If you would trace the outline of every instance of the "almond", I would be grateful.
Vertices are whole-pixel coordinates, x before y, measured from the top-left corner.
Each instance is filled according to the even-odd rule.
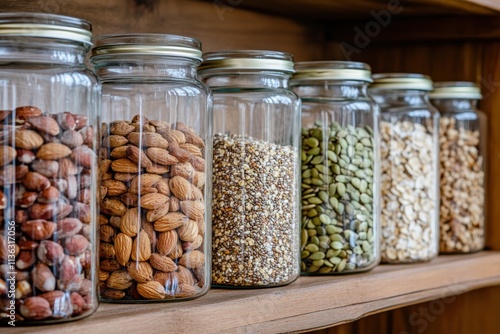
[[[158,132],[170,143],[174,143],[181,144],[186,142],[186,139],[184,133],[178,130],[165,128],[161,128],[163,129],[158,129]]]
[[[116,121],[118,122],[113,122],[110,127],[110,133],[113,135],[127,136],[130,133],[135,130],[134,126],[131,125],[124,121]]]
[[[122,182],[115,180],[109,179],[111,180],[106,180],[101,182],[102,185],[107,188],[107,196],[115,197],[116,196],[120,196],[126,192],[127,192],[127,186]]]
[[[174,196],[171,196],[169,202],[169,211],[172,212],[179,211],[180,209],[180,202],[178,198]]]
[[[101,159],[99,163],[99,171],[100,175],[104,174],[104,173],[108,172],[112,161],[109,159]]]
[[[191,184],[185,178],[178,176],[174,176],[174,177],[170,179],[169,184],[170,189],[173,195],[182,201],[185,200],[191,199],[192,195],[191,188]]]
[[[77,316],[83,312],[86,306],[86,302],[84,298],[78,293],[73,291],[70,295],[70,299],[73,312],[72,313],[73,316]]]
[[[183,251],[181,242],[182,241],[178,240],[173,249],[167,256],[176,261],[183,255]]]
[[[114,175],[114,179],[118,181],[125,182],[129,182],[138,175],[136,174],[138,173],[115,173]]]
[[[192,155],[188,152],[180,147],[176,142],[172,142],[169,147],[168,150],[171,155],[175,157],[176,157],[179,162],[185,162],[189,161],[192,157]]]
[[[144,283],[153,279],[153,269],[151,265],[147,262],[142,262],[130,261],[127,266],[127,270],[130,275],[136,282],[140,283]]]
[[[35,154],[31,150],[19,149],[17,151],[17,161],[23,164],[29,164],[33,162],[36,158]]]
[[[127,192],[120,197],[120,200],[128,207],[132,207],[137,206],[138,200],[138,195],[133,193]]]
[[[201,149],[195,145],[187,143],[184,143],[179,145],[180,147],[181,148],[185,150],[192,155],[200,157],[203,157],[203,154]]]
[[[37,159],[31,163],[31,167],[33,171],[37,172],[47,177],[55,177],[58,173],[59,172],[61,167],[59,162],[57,161],[51,160],[47,160]],[[69,174],[64,174],[66,175],[62,175],[60,176],[65,177]],[[72,175],[76,175],[77,170],[74,171],[76,172]],[[63,160],[62,158],[61,161]]]
[[[156,233],[154,229],[154,227],[152,223],[147,221],[148,220],[142,220],[141,223],[141,229],[145,232],[146,232],[149,238],[151,246],[151,249],[152,251],[156,249],[157,238],[156,237]]]
[[[27,269],[36,263],[37,259],[34,255],[32,251],[25,250],[21,250],[18,255],[15,264],[16,264],[16,268],[20,270],[25,270]]]
[[[10,185],[15,183],[17,174],[16,171],[16,166],[12,165],[7,165],[2,169],[0,169],[0,186]]]
[[[189,218],[183,214],[178,212],[169,212],[164,216],[155,221],[154,225],[154,229],[159,232],[164,232],[172,230],[177,228],[185,224],[189,221]]]
[[[181,201],[180,203],[181,211],[187,216],[191,219],[196,221],[201,220],[204,218],[205,210],[205,206],[204,202],[200,201]]]
[[[191,251],[183,254],[179,261],[179,264],[187,268],[192,269],[197,268],[205,264],[205,256],[202,252],[195,250]]]
[[[167,121],[161,120],[149,120],[149,124],[150,124],[156,127],[157,128],[169,128],[172,126]]]
[[[153,222],[160,218],[165,216],[169,211],[169,202],[168,200],[165,204],[156,209],[148,211],[146,215],[146,218],[148,222]]]
[[[65,131],[64,131],[61,137],[61,142],[71,148],[74,148],[83,145],[84,141],[84,139],[80,132],[73,130],[67,130]]]
[[[109,299],[116,300],[121,299],[125,297],[125,292],[123,291],[111,289],[105,289],[104,291],[100,291],[101,297],[104,299]]]
[[[205,165],[206,167],[205,161],[203,158],[196,156],[192,155],[191,158],[190,162],[194,169],[199,172],[205,172]]]
[[[56,265],[58,266],[62,261],[65,255],[64,250],[61,245],[56,242],[47,240],[41,241],[37,250],[37,256],[40,261],[47,265],[51,266]]]
[[[60,133],[60,129],[59,125],[55,119],[51,117],[47,116],[40,116],[36,117],[32,117],[27,120],[31,125],[32,128],[36,130],[40,133],[45,133],[54,136],[58,135]]]
[[[60,198],[61,195],[58,189],[52,186],[48,188],[43,190],[38,197],[38,202],[43,203],[52,203],[57,202]]]
[[[86,126],[88,121],[88,117],[85,115],[76,114],[72,114],[73,117],[75,122],[75,130],[79,130]]]
[[[120,230],[125,234],[130,237],[135,237],[139,231],[140,221],[139,213],[138,210],[140,210],[136,207],[137,208],[133,208],[126,210],[125,214],[123,214],[121,219],[120,226]]]
[[[126,207],[125,206],[120,200],[113,198],[105,198],[101,201],[100,205],[100,209],[102,213],[114,216],[123,216],[127,211]]]
[[[133,283],[133,279],[130,275],[126,270],[119,270],[111,273],[109,277],[106,282],[106,286],[109,288],[119,290],[124,290],[130,287]]]
[[[192,178],[195,172],[194,169],[190,163],[186,162],[182,163],[178,163],[171,167],[170,175],[171,177],[178,176],[182,177],[188,180]]]
[[[49,160],[57,160],[65,157],[70,155],[72,152],[70,148],[65,145],[58,143],[48,143],[43,145],[42,145],[37,152],[36,156],[40,159]]]
[[[54,317],[61,318],[67,317],[71,315],[73,311],[70,299],[70,295],[63,291],[57,290],[56,291],[52,291],[41,294],[40,297],[45,299],[48,301],[53,312],[55,311]]]
[[[192,144],[196,146],[201,149],[204,148],[205,144],[204,140],[200,137],[192,132],[184,132],[186,140],[186,143]]]
[[[157,249],[160,255],[167,255],[171,253],[175,248],[177,244],[178,240],[178,235],[176,231],[174,230],[170,230],[172,231],[163,232],[158,234]]]
[[[167,196],[157,193],[150,193],[144,195],[140,197],[139,202],[141,207],[148,210],[153,210],[161,207],[167,203],[169,199]]]
[[[169,196],[171,195],[169,184],[169,179],[163,178],[157,182],[156,187],[159,193]]]
[[[116,260],[120,265],[125,266],[128,262],[130,260],[131,252],[132,254],[132,249],[133,241],[131,237],[123,233],[119,233],[115,238],[114,245],[116,257]]]
[[[32,130],[18,130],[15,134],[15,144],[16,148],[31,150],[37,149],[43,145],[44,141],[42,137],[36,132]]]
[[[169,142],[164,138],[160,134],[151,132],[131,132],[126,138],[133,144],[139,147],[156,147],[165,149],[169,146]]]
[[[126,151],[127,155],[128,158],[138,164],[142,167],[145,168],[150,167],[152,166],[152,162],[148,157],[142,150],[135,146],[130,145],[132,146],[128,146]]]
[[[157,164],[153,163],[153,165],[145,169],[147,173],[163,175],[169,172],[169,167],[167,166]]]
[[[120,263],[115,260],[101,260],[99,266],[100,270],[107,272],[113,272],[119,270],[121,267]]]
[[[176,270],[177,270],[177,266],[173,260],[166,256],[163,256],[159,254],[155,253],[153,254],[152,254],[149,261],[152,267],[163,272],[172,272]]]
[[[47,177],[37,172],[28,172],[23,179],[22,183],[26,188],[27,189],[36,191],[40,191],[46,189],[50,187],[50,182]]]
[[[33,284],[38,290],[45,292],[54,290],[56,285],[56,279],[54,275],[48,266],[42,263],[38,263],[32,271],[31,276]]]
[[[123,158],[115,160],[111,163],[111,168],[114,172],[127,173],[135,173],[139,172],[139,168],[137,164],[130,160],[126,158]]]
[[[180,227],[178,229],[179,238],[183,241],[191,242],[195,240],[195,239],[198,234],[198,226],[196,222],[197,221],[189,220],[187,223]]]
[[[149,119],[145,116],[138,114],[136,116],[135,114],[131,121],[131,123],[148,124],[149,124]]]
[[[177,163],[178,163],[178,159],[168,153],[168,151],[164,149],[155,147],[151,147],[147,149],[146,153],[150,160],[154,162],[161,165],[173,165]]]
[[[131,125],[135,126],[134,127],[134,131],[137,132],[142,132],[140,131],[147,132],[156,132],[156,128],[154,126],[147,124],[132,123]]]
[[[192,296],[196,293],[196,290],[194,286],[185,284],[181,284],[180,283],[179,288],[175,296],[178,298],[186,298]]]
[[[40,116],[42,115],[42,111],[38,108],[33,106],[20,106],[15,109],[15,114],[17,119],[25,120],[29,118],[34,117]]]
[[[140,190],[139,188],[139,184],[141,185],[141,189],[143,188],[154,187],[157,183],[158,181],[162,179],[161,175],[146,173],[145,174],[141,174],[136,176],[131,182],[130,186],[129,187],[129,192],[137,194]]]
[[[155,300],[156,299],[161,299],[165,298],[165,288],[163,285],[156,281],[149,281],[145,283],[138,283],[137,286],[137,292],[143,297],[147,299]]]
[[[60,126],[62,130],[74,130],[76,126],[74,117],[73,117],[71,113],[67,112],[63,112],[55,115],[53,115]]]
[[[24,188],[17,191],[16,190],[15,205],[22,208],[28,208],[32,206],[35,202],[37,200],[38,196],[37,192],[35,192],[25,191]]]
[[[204,200],[204,196],[203,192],[198,188],[193,186],[191,187],[192,195],[192,199],[195,200],[202,201]]]
[[[114,148],[122,146],[128,143],[128,139],[124,136],[118,135],[110,135],[102,139],[102,146],[105,147],[110,148]]]
[[[26,222],[21,225],[21,230],[25,235],[29,237],[33,240],[44,240],[50,238],[53,234],[57,227],[57,224],[41,219],[36,220],[32,220]]]
[[[0,166],[3,166],[12,162],[17,156],[17,151],[13,148],[9,146],[0,146]]]
[[[45,299],[41,297],[28,297],[24,302],[19,309],[22,316],[28,319],[40,320],[46,318],[50,317],[52,314],[51,308],[49,302]]]
[[[127,150],[129,146],[121,146],[113,149],[109,155],[113,158],[118,159],[127,157]]]
[[[101,258],[108,259],[114,259],[116,255],[115,249],[113,244],[107,243],[100,243],[99,248],[99,255]]]
[[[178,265],[178,270],[177,275],[179,284],[184,284],[193,286],[195,283],[195,279],[193,273],[183,265]]]
[[[151,247],[149,238],[146,232],[142,230],[141,230],[133,242],[132,249],[131,259],[133,260],[140,261],[146,261],[150,258],[151,254]]]
[[[115,232],[114,228],[110,225],[101,225],[99,231],[99,237],[101,241],[106,242],[112,242],[115,236]]]
[[[74,148],[71,155],[71,159],[79,166],[81,166],[85,168],[91,169],[95,166],[95,162],[97,157],[93,150],[89,147],[84,145],[85,146],[81,146]]]
[[[65,250],[68,254],[76,256],[83,254],[89,245],[89,243],[86,237],[82,235],[74,235],[67,238],[66,239],[64,245],[65,243]]]
[[[201,246],[203,242],[203,238],[202,236],[198,234],[194,239],[193,241],[189,242],[185,241],[181,243],[184,251],[196,250],[197,249]]]

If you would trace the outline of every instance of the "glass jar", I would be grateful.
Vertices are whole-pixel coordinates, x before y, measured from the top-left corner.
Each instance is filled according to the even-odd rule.
[[[373,76],[374,82],[370,87],[369,93],[379,105],[381,109],[380,138],[381,164],[381,253],[382,263],[410,263],[430,260],[437,256],[438,250],[439,202],[439,113],[428,101],[428,92],[432,90],[432,82],[429,77],[418,74],[393,73],[395,74],[377,74]]]
[[[205,161],[212,153],[212,115],[210,90],[196,78],[196,70],[201,60],[201,43],[193,38],[171,35],[147,34],[128,34],[124,35],[107,35],[96,38],[91,59],[102,85],[102,101],[100,167],[100,263],[99,267],[100,293],[101,300],[123,302],[192,299],[206,294],[210,285],[210,233],[211,205],[211,160]]]
[[[484,224],[485,200],[485,171],[486,141],[485,126],[486,116],[475,107],[482,96],[479,88],[473,82],[440,82],[434,84],[434,90],[430,95],[431,102],[440,112],[440,202],[440,253],[467,253],[482,250],[485,244],[485,228]]]
[[[357,272],[372,269],[380,260],[379,247],[378,164],[378,107],[367,95],[368,84],[372,81],[370,67],[364,63],[337,61],[299,62],[295,65],[296,72],[290,84],[302,100],[302,185],[301,268],[302,274],[336,274]]]
[[[300,101],[296,95],[289,90],[288,82],[293,70],[293,60],[291,54],[269,51],[223,51],[205,54],[200,70],[200,77],[214,92],[213,201],[212,232],[212,285],[220,287],[271,287],[292,283],[299,275],[299,176],[299,143]]]
[[[0,294],[0,320],[4,325],[35,324],[76,320],[92,314],[97,309],[96,252],[95,224],[96,220],[95,181],[97,175],[94,130],[97,124],[99,86],[95,77],[84,65],[85,55],[91,44],[91,23],[71,17],[37,13],[0,13],[0,88],[2,96],[0,103],[0,209],[1,223],[0,255],[1,273],[0,286],[7,290]]]

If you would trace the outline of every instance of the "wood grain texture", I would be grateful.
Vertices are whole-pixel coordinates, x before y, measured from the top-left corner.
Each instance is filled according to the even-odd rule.
[[[276,17],[266,14],[258,13],[238,7],[234,8],[215,2],[202,2],[190,0],[67,0],[20,1],[15,0],[0,0],[0,9],[5,12],[20,11],[44,12],[68,15],[83,18],[93,23],[94,35],[128,33],[165,33],[189,36],[197,38],[202,42],[204,51],[210,51],[226,49],[265,49],[290,52],[299,60],[320,58],[322,50],[321,42],[323,38],[322,29],[316,29],[314,25],[302,25],[291,19]]]
[[[312,334],[358,334],[385,333],[411,334],[432,333],[447,333],[462,334],[477,333],[492,334],[497,333],[500,326],[500,318],[496,312],[500,307],[500,286],[476,290],[463,295],[430,301],[367,317],[355,322],[327,329],[310,332]]]
[[[484,252],[466,256],[443,256],[430,263],[411,265],[390,265],[380,266],[367,273],[337,277],[302,277],[296,282],[282,288],[251,290],[211,290],[208,295],[193,301],[167,304],[159,303],[145,305],[137,304],[120,305],[116,304],[102,304],[96,314],[77,322],[36,328],[36,333],[115,333],[120,331],[144,333],[160,328],[168,328],[168,332],[179,333],[267,333],[305,331],[316,328],[321,328],[355,320],[373,313],[443,297],[452,296],[483,287],[500,284],[500,252]],[[31,328],[15,328],[8,332],[12,334],[33,332]]]
[[[285,7],[282,1],[278,0],[256,1],[232,0],[219,0],[233,6],[238,6],[255,9],[280,15],[293,16],[299,18],[322,19],[326,20],[337,19],[367,18],[371,16],[372,11],[386,10],[390,4],[400,4],[404,9],[404,16],[429,16],[436,15],[493,14],[500,11],[500,3],[493,0],[467,0],[463,1],[447,0],[439,0],[399,1],[359,0],[338,0],[334,1],[318,0],[288,0]]]

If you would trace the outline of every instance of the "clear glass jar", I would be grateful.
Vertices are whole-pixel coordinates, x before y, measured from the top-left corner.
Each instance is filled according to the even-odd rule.
[[[354,62],[334,61],[296,63],[296,72],[290,84],[302,100],[302,185],[301,268],[302,274],[339,274],[357,272],[371,269],[380,262],[379,240],[378,169],[378,107],[367,95],[368,84],[372,81],[370,67],[366,64]]]
[[[210,239],[211,199],[211,160],[205,161],[212,153],[212,115],[210,90],[196,78],[196,70],[201,61],[201,44],[196,39],[172,35],[142,34],[108,35],[96,38],[91,59],[102,85],[102,99],[100,167],[101,192],[100,197],[100,296],[102,300],[121,302],[193,299],[206,294],[210,285]]]
[[[377,74],[373,76],[374,81],[368,92],[379,105],[381,110],[380,134],[381,142],[381,164],[380,168],[381,178],[381,253],[382,263],[407,263],[429,261],[438,255],[439,204],[439,113],[428,101],[428,92],[433,89],[430,77],[418,74],[392,73],[390,74]]]
[[[94,130],[97,124],[99,86],[95,77],[84,65],[85,55],[91,44],[91,26],[89,22],[77,18],[37,13],[0,13],[0,89],[2,97],[0,101],[0,215],[2,220],[0,244],[1,286],[7,290],[0,294],[0,322],[5,325],[36,324],[76,320],[92,314],[97,309],[96,252],[95,224],[96,220],[96,203],[92,200],[96,195],[95,181],[97,174]]]
[[[293,60],[291,54],[269,51],[223,51],[206,54],[199,72],[202,79],[214,92],[213,204],[212,233],[212,285],[220,287],[271,287],[292,283],[299,275],[299,212],[300,162],[298,153],[300,138],[300,99],[288,88],[288,82],[293,70]]]
[[[485,115],[475,107],[482,96],[479,88],[473,82],[440,82],[434,84],[434,90],[430,95],[431,102],[440,112],[440,203],[440,253],[468,253],[481,250],[485,247],[485,179],[486,136]]]

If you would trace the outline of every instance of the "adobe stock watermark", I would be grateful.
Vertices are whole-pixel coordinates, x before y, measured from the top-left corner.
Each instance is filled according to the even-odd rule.
[[[234,11],[235,8],[242,4],[244,0],[227,0],[223,1],[219,0],[214,0],[213,3],[214,8],[218,16],[220,21],[224,21],[225,17],[224,16],[226,12],[230,12]]]
[[[435,321],[445,310],[447,304],[451,304],[456,300],[457,296],[463,293],[467,292],[467,290],[460,286],[454,282],[447,282],[448,289],[444,292],[442,294],[440,298],[430,302],[425,306],[420,306],[419,309],[411,314],[408,320],[410,325],[416,328],[417,333],[423,333],[427,329],[429,324]],[[398,334],[411,334],[406,331],[402,331]]]
[[[16,228],[15,221],[11,221],[7,224],[7,228],[3,237],[7,239],[7,270],[3,273],[5,279],[7,295],[9,302],[4,308],[4,312],[8,313],[7,316],[9,320],[8,323],[11,326],[16,326],[16,308],[15,304],[16,300],[15,294],[16,284],[16,276],[17,274],[15,265],[16,257],[15,253],[16,249],[15,236]]]
[[[387,4],[387,9],[384,9],[377,11],[371,9],[370,14],[373,19],[365,24],[362,30],[358,25],[354,29],[355,34],[352,45],[346,42],[343,42],[339,45],[346,60],[351,60],[352,54],[358,54],[371,43],[372,39],[376,37],[381,33],[382,29],[388,27],[390,24],[394,15],[401,13],[404,9],[402,3],[411,1],[413,0],[407,0],[403,1],[397,0],[390,0]]]
[[[480,80],[480,87],[483,95],[482,99],[488,99],[496,90],[496,89],[500,87],[500,82],[498,81],[494,81],[493,78],[493,74],[491,73],[486,77],[481,77]]]

